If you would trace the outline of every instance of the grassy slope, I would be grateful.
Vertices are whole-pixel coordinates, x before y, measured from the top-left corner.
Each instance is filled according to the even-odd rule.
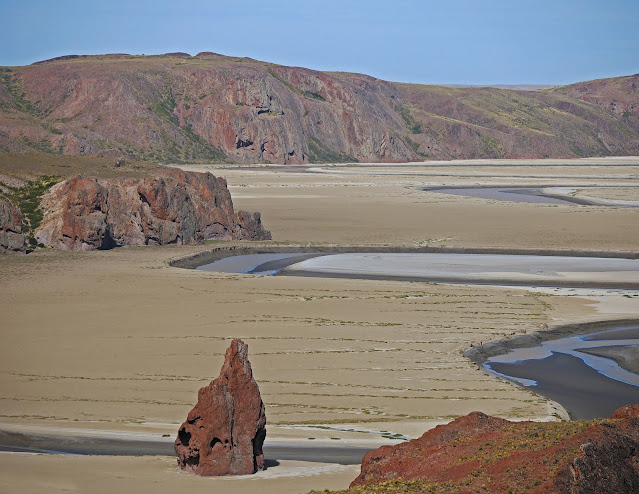
[[[12,153],[0,152],[0,183],[10,178],[22,181],[30,181],[42,176],[55,176],[65,179],[79,174],[104,178],[119,177],[141,177],[161,168],[151,163],[131,160],[126,162],[125,166],[119,167],[114,166],[115,160],[111,158],[99,158],[87,156],[70,156],[41,153]]]
[[[428,157],[439,157],[442,153],[451,158],[530,157],[576,157],[633,154],[639,153],[639,115],[623,117],[606,110],[598,105],[580,100],[565,94],[561,90],[515,91],[490,88],[458,88],[396,84],[402,97],[406,101],[405,110],[421,128],[421,132],[410,137],[419,144],[418,151]]]
[[[447,475],[459,478],[455,481],[391,480],[377,484],[370,484],[337,491],[326,490],[321,492],[328,494],[402,494],[467,492],[528,492],[537,488],[544,490],[542,484],[551,480],[575,458],[579,455],[581,444],[577,436],[592,425],[604,423],[608,420],[600,420],[590,421],[549,422],[543,423],[530,422],[511,426],[513,433],[501,435],[493,439],[484,440],[476,437],[469,440],[459,439],[450,442],[450,447],[454,448],[454,456],[457,462],[447,466]],[[423,458],[418,451],[413,451],[417,458]]]

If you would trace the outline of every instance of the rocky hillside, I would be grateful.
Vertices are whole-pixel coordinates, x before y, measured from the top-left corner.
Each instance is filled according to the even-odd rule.
[[[22,253],[26,252],[26,239],[23,232],[22,221],[22,215],[19,209],[6,201],[0,199],[0,254],[5,253]]]
[[[411,161],[432,158],[565,157],[639,154],[639,94],[636,76],[603,80],[540,91],[516,91],[492,88],[457,88],[390,83],[360,74],[322,72],[203,52],[193,57],[183,52],[158,56],[105,55],[101,56],[68,56],[23,67],[0,68],[0,150],[18,152],[30,151],[179,162],[198,161],[297,163],[359,161]]]
[[[419,439],[393,446],[384,446],[365,455],[360,475],[343,494],[384,493],[439,493],[450,492],[473,493],[481,492],[504,493],[520,492],[541,493],[606,493],[639,492],[639,405],[622,407],[606,420],[560,422],[513,422],[476,412],[428,431]]]

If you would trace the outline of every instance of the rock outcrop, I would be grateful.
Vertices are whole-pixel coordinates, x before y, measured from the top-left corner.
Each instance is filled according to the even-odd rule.
[[[231,344],[226,353],[225,360],[219,376],[208,385],[199,390],[197,404],[189,413],[186,420],[179,429],[175,447],[180,468],[205,476],[240,475],[251,474],[264,469],[264,459],[262,447],[266,434],[266,420],[264,407],[257,384],[253,378],[251,365],[248,359],[248,345],[237,338]]]
[[[5,201],[0,200],[0,254],[5,253],[26,253],[26,239],[22,227],[22,215],[20,209]]]
[[[400,492],[423,492],[420,487],[429,486],[428,492],[478,492],[585,493],[593,492],[602,493],[639,492],[639,405],[621,408],[609,419],[602,420],[565,422],[513,422],[475,412],[429,431],[418,439],[394,446],[385,446],[365,454],[360,475],[350,487],[389,482],[387,492],[393,492],[393,481],[397,479],[397,483],[415,481],[412,487]]]
[[[168,169],[155,178],[100,179],[78,176],[60,183],[51,188],[40,203],[44,213],[43,220],[35,235],[38,241],[48,246],[66,250],[88,250],[103,249],[124,245],[145,245],[188,244],[210,239],[262,240],[271,238],[270,233],[263,228],[259,213],[235,212],[226,181],[209,173],[187,172],[175,169]]]

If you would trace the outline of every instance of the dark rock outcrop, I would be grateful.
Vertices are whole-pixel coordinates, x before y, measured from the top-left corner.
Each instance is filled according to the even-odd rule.
[[[241,340],[235,338],[227,350],[224,363],[219,376],[208,385],[199,390],[197,404],[189,413],[186,420],[179,429],[175,447],[180,468],[205,476],[239,475],[251,474],[264,469],[264,459],[262,447],[266,434],[266,420],[264,407],[257,384],[253,378],[251,365],[248,359],[248,345]]]
[[[475,412],[428,431],[418,439],[394,446],[384,446],[365,455],[360,476],[352,483],[351,487],[388,482],[417,482],[411,488],[400,492],[422,492],[421,487],[429,486],[428,492],[479,492],[485,489],[491,492],[577,493],[604,493],[639,492],[639,404],[618,409],[610,419],[589,421],[559,422],[513,422]]]
[[[58,184],[51,188],[41,202],[45,217],[35,234],[38,241],[48,246],[68,250],[92,250],[124,245],[145,245],[188,244],[210,239],[262,240],[271,238],[270,233],[263,228],[259,213],[234,212],[231,197],[225,180],[208,173],[187,172],[175,169],[168,169],[155,178],[101,179],[78,176]]]
[[[20,209],[5,201],[0,200],[0,253],[26,253],[26,239],[22,229],[22,215]]]

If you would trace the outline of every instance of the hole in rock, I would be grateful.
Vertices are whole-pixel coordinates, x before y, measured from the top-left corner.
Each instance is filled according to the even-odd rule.
[[[183,428],[181,428],[178,433],[178,438],[183,446],[188,446],[191,438],[191,433],[190,433]]]
[[[199,465],[200,457],[199,453],[195,455],[185,458],[184,463],[186,465],[196,466]]]
[[[145,195],[138,191],[138,193],[139,197],[142,202],[148,204],[146,205],[151,206],[149,201],[148,200]]]

